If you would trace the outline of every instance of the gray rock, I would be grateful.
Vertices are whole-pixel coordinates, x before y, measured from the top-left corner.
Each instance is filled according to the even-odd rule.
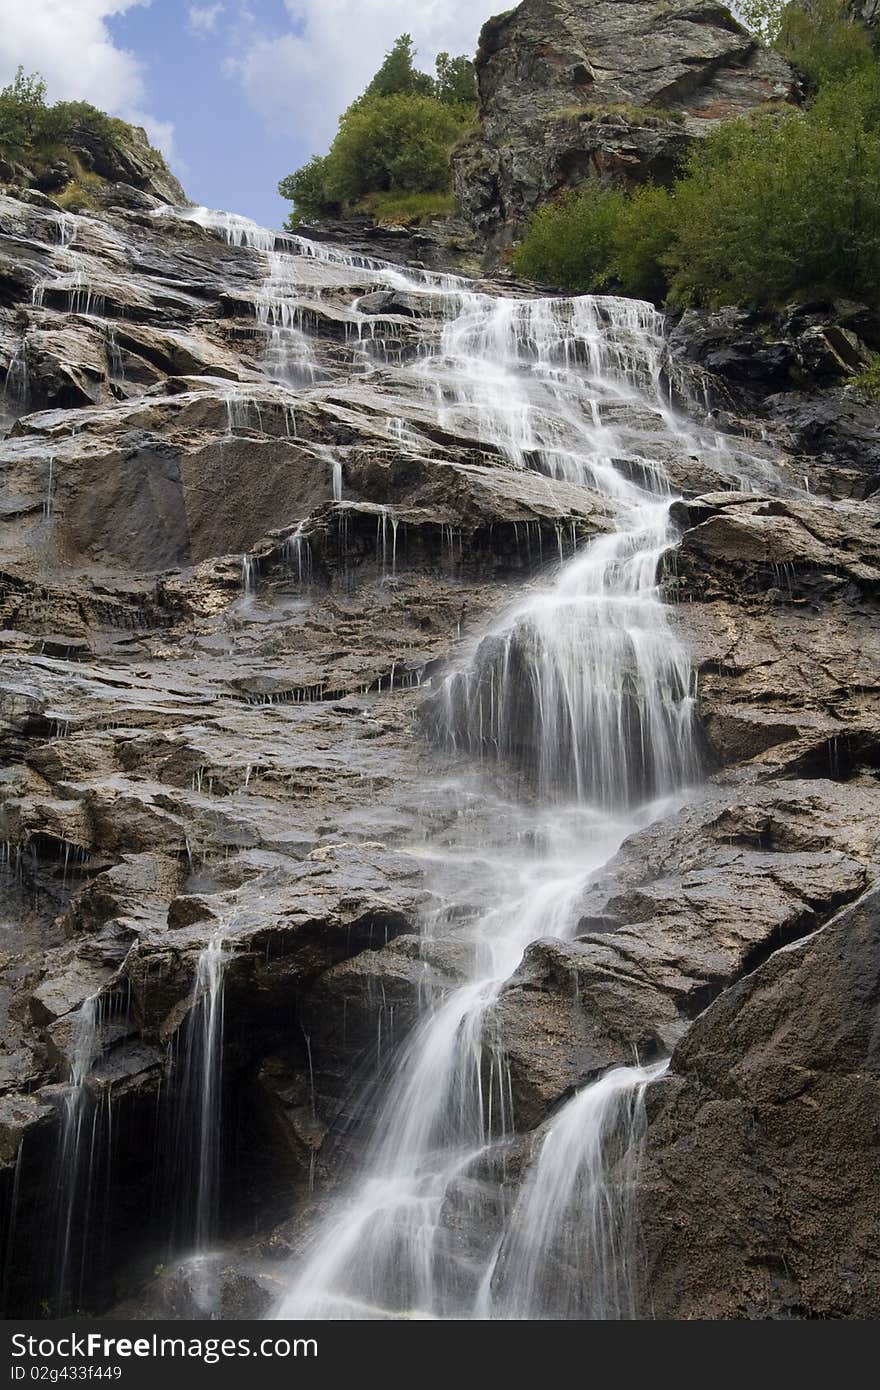
[[[649,1095],[650,1119],[640,1190],[641,1219],[648,1269],[648,1292],[654,1315],[665,1318],[875,1318],[879,1310],[878,1211],[875,1196],[880,1175],[880,1134],[877,1127],[880,1074],[876,1021],[880,960],[880,905],[876,889],[832,919],[822,930],[780,952],[714,1002],[676,1049],[668,1078]]]

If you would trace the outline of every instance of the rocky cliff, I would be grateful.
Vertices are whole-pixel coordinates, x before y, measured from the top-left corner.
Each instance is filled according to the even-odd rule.
[[[641,1214],[649,1301],[659,1316],[878,1316],[876,1045],[880,740],[878,614],[880,528],[859,455],[830,431],[820,453],[753,420],[690,337],[674,356],[652,311],[599,300],[575,352],[559,348],[565,304],[505,300],[509,287],[437,279],[262,232],[238,219],[169,213],[146,194],[119,187],[101,214],[69,215],[45,198],[0,199],[0,379],[4,379],[0,554],[3,907],[0,974],[4,1001],[0,1114],[7,1310],[18,1313],[72,1308],[204,1314],[205,1286],[176,1258],[199,1238],[192,1217],[205,1185],[205,1131],[194,1129],[208,1080],[222,1126],[212,1137],[216,1310],[247,1317],[267,1309],[308,1215],[358,1149],[356,1078],[387,1062],[426,997],[462,979],[467,951],[456,931],[479,907],[478,877],[440,902],[434,868],[464,821],[486,847],[508,832],[524,851],[538,836],[527,789],[513,827],[505,783],[472,784],[473,761],[431,739],[437,693],[497,613],[613,523],[612,496],[562,468],[581,411],[614,432],[614,468],[631,481],[667,477],[680,543],[662,559],[662,587],[697,674],[705,781],[693,796],[633,833],[580,897],[573,937],[533,942],[492,1006],[491,1030],[509,1088],[514,1124],[442,1213],[445,1235],[464,1272],[490,1248],[519,1171],[565,1097],[610,1065],[671,1054],[670,1073],[651,1089]],[[590,48],[571,38],[572,5],[526,4],[483,35],[483,95],[510,81],[513,39],[539,10],[555,36],[535,62],[557,75],[539,118],[566,94],[679,104],[695,123],[722,105],[789,91],[719,9],[663,9],[663,67],[634,68],[625,90],[604,57],[626,5],[589,6],[607,28]],[[494,303],[520,318],[518,379],[552,383],[563,368],[590,383],[548,429],[535,403],[535,439],[518,451],[480,404],[493,382],[460,381],[450,366]],[[211,1034],[208,1007],[222,949],[223,1030]],[[428,945],[418,935],[441,911],[450,928]],[[590,122],[576,126],[585,159],[595,157]]]
[[[186,205],[187,199],[181,184],[168,167],[162,154],[151,145],[145,129],[108,117],[90,106],[72,104],[62,129],[53,132],[51,139],[31,141],[11,154],[0,151],[0,184],[17,191],[33,190],[58,196],[71,205],[89,206],[99,204],[107,189],[123,187],[146,194],[168,204]]]
[[[525,0],[516,8],[489,20],[482,30],[476,63],[480,102],[479,127],[454,156],[455,189],[464,214],[486,242],[491,258],[513,241],[538,205],[591,176],[614,182],[668,181],[689,143],[719,122],[771,104],[799,101],[799,82],[784,58],[761,47],[724,6],[675,0],[655,6],[622,0]]]

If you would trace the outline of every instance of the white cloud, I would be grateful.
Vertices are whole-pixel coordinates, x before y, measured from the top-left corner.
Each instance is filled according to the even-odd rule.
[[[201,6],[193,4],[189,6],[188,15],[189,30],[197,36],[203,37],[216,30],[218,21],[226,6],[222,3],[215,3]]]
[[[224,71],[240,80],[247,102],[258,112],[272,132],[297,137],[313,152],[323,152],[334,134],[338,115],[366,85],[398,34],[410,31],[418,50],[418,64],[431,71],[437,52],[474,53],[482,22],[505,6],[498,0],[420,0],[416,6],[412,0],[284,0],[290,20],[290,30],[279,36],[254,29],[242,50],[227,58]]]
[[[135,54],[117,45],[106,20],[151,0],[0,0],[0,86],[12,80],[19,64],[28,72],[38,71],[46,81],[49,101],[82,99],[143,127],[168,157],[173,157],[173,126],[152,116],[144,107],[146,95],[143,65]]]

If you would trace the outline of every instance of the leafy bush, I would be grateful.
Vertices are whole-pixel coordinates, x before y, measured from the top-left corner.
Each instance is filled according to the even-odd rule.
[[[513,266],[518,275],[581,292],[595,291],[606,287],[610,279],[620,226],[620,211],[625,200],[622,194],[589,182],[578,195],[568,194],[557,203],[539,209],[524,240],[514,255]]]
[[[57,102],[47,108],[42,123],[42,136],[48,142],[67,143],[83,136],[90,137],[105,144],[112,146],[126,130],[124,123],[114,119],[85,101]]]
[[[461,130],[462,120],[452,108],[426,96],[398,93],[387,97],[361,99],[345,112],[325,165],[325,192],[331,204],[350,205],[371,191],[445,191],[450,185],[449,149]]]
[[[0,151],[11,157],[21,157],[40,135],[47,111],[45,102],[46,84],[37,74],[26,76],[20,65],[13,82],[0,90]]]
[[[570,194],[559,203],[538,211],[528,235],[515,254],[513,265],[518,274],[584,293],[615,289],[634,296],[661,299],[667,282],[663,262],[673,237],[673,203],[669,191],[649,184],[636,190],[629,196],[616,189],[589,182],[577,195]]]
[[[659,302],[664,298],[667,286],[667,256],[674,241],[676,228],[676,210],[672,193],[663,187],[647,185],[635,190],[629,198],[621,198],[616,250],[611,269],[615,281],[624,294]]]
[[[468,58],[438,55],[436,79],[415,69],[413,41],[407,33],[398,38],[364,93],[344,113],[328,154],[314,157],[305,165],[279,182],[279,193],[295,205],[287,224],[292,229],[304,218],[343,213],[363,203],[369,195],[447,194],[451,183],[450,150],[473,119],[476,90],[473,64]]]
[[[406,32],[400,36],[386,55],[382,65],[365,90],[364,97],[384,97],[401,94],[412,95],[434,95],[434,84],[429,75],[419,72],[415,67],[415,48],[411,36]]]
[[[85,206],[91,196],[88,190],[101,184],[100,173],[111,173],[114,153],[133,135],[131,127],[84,101],[63,101],[47,106],[45,84],[39,75],[27,75],[20,66],[15,79],[0,91],[0,155],[24,164],[39,177],[54,163],[63,159],[72,169],[72,186],[68,198],[79,198]],[[165,166],[160,153],[147,147],[139,152],[158,169]],[[94,163],[97,172],[93,176],[90,166]]]
[[[671,268],[670,299],[677,303],[778,303],[806,292],[837,292],[874,300],[880,293],[880,137],[865,126],[857,96],[866,96],[867,85],[857,78],[839,90],[831,109],[823,104],[804,116],[796,112],[722,126],[693,152],[685,177],[675,186],[675,237],[666,261]],[[828,119],[832,107],[839,122]]]
[[[440,101],[450,105],[467,105],[475,103],[477,99],[477,92],[475,68],[473,61],[465,56],[452,57],[444,52],[437,55],[436,65],[435,95]]]
[[[318,217],[327,212],[341,210],[331,205],[327,192],[329,156],[314,156],[308,163],[280,181],[278,187],[279,195],[294,202],[295,210],[288,219],[288,226],[292,228],[305,218]]]

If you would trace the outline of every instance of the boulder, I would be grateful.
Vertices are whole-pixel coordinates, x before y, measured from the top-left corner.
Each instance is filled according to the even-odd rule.
[[[648,1094],[649,1122],[639,1199],[650,1303],[655,1317],[681,1319],[877,1318],[878,1313],[880,1221],[875,1196],[880,1176],[880,1064],[876,1024],[880,971],[880,896],[875,888],[808,937],[781,950],[714,1002],[676,1048],[668,1076]]]

